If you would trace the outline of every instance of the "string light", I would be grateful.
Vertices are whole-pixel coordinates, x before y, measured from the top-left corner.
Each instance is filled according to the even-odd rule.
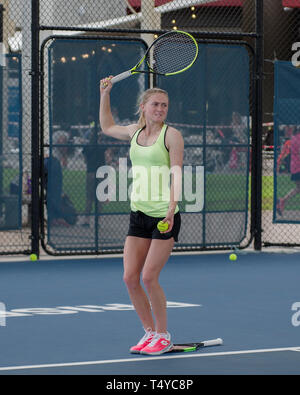
[[[77,56],[73,56],[69,58],[63,56],[59,58],[59,61],[64,64],[67,63],[68,59],[74,62],[78,60],[78,58]],[[87,59],[91,56],[93,56],[97,53],[96,52],[95,50],[92,50],[91,53],[86,53],[79,55],[80,58],[80,55],[82,59]],[[113,52],[113,49],[109,47],[103,46],[100,48],[104,51],[108,51],[106,52],[111,53]],[[18,61],[19,60],[15,57],[11,58],[16,61]],[[114,47],[117,45],[115,44],[111,44],[112,47]],[[53,59],[52,62],[54,64],[57,62]],[[158,37],[156,34],[156,38]]]
[[[196,10],[195,6],[193,6],[190,8],[192,12],[191,17],[192,19],[196,19],[197,15],[196,17],[195,9]]]

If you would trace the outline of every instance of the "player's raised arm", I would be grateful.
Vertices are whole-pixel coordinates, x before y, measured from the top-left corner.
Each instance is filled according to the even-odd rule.
[[[112,76],[105,78],[100,81],[100,100],[99,115],[100,125],[103,133],[111,137],[122,140],[129,140],[132,134],[136,129],[136,125],[131,125],[125,126],[117,125],[114,120],[111,110],[110,98],[110,94],[112,87],[111,80]]]

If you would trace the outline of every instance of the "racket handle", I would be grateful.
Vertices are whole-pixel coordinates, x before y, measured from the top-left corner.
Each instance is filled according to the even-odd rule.
[[[131,70],[127,70],[129,71],[126,71],[115,76],[111,79],[111,83],[113,84],[122,80],[131,76]]]
[[[223,344],[223,340],[220,338],[216,338],[218,339],[214,339],[205,341],[202,342],[204,347],[210,346],[221,345]]]

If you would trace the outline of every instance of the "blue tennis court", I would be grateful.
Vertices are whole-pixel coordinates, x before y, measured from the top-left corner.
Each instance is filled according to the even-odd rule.
[[[175,354],[171,353],[156,357],[129,354],[129,347],[141,337],[143,332],[135,312],[132,307],[122,280],[122,258],[81,258],[53,259],[45,258],[38,262],[14,261],[3,258],[0,264],[0,299],[2,307],[0,325],[0,374],[55,375],[61,374],[76,375],[195,375],[268,374],[300,374],[300,315],[298,311],[300,307],[299,279],[300,275],[300,253],[244,252],[239,254],[236,262],[229,261],[227,252],[189,255],[172,255],[161,275],[161,282],[167,295],[169,327],[174,343],[196,342],[221,337],[224,342],[221,346],[202,348],[196,352]]]

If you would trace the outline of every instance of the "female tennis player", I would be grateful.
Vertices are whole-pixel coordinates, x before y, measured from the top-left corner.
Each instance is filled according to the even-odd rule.
[[[170,350],[173,346],[167,327],[166,296],[159,283],[159,276],[170,255],[174,245],[174,241],[178,241],[181,220],[177,203],[181,193],[181,171],[183,160],[184,143],[181,133],[176,129],[165,124],[168,111],[169,99],[166,91],[156,88],[146,90],[140,99],[139,108],[139,122],[125,126],[115,124],[111,111],[110,100],[110,94],[112,87],[111,76],[100,81],[100,124],[104,134],[118,139],[130,141],[130,156],[133,172],[133,184],[131,198],[131,209],[129,229],[124,248],[124,281],[127,287],[130,298],[145,330],[145,334],[139,342],[130,349],[130,353],[139,353],[153,355],[159,355]],[[151,171],[158,167],[169,169],[170,182],[162,183],[149,182]],[[157,223],[162,220],[168,224],[168,229],[162,232],[157,229]],[[137,196],[137,190],[147,191],[145,198],[141,199],[141,195]],[[137,169],[145,171],[138,177]],[[144,288],[141,283],[141,273]]]

